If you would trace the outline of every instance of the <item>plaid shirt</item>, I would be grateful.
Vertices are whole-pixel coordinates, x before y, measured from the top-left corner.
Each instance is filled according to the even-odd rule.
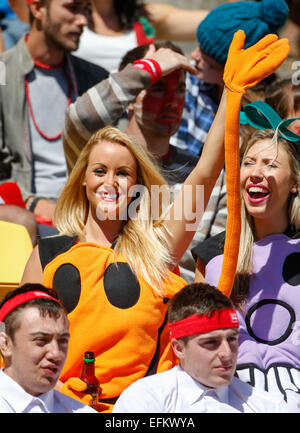
[[[217,110],[218,104],[214,101],[213,96],[215,90],[215,86],[201,81],[191,74],[187,73],[186,78],[186,96],[185,107],[182,116],[181,124],[175,135],[171,138],[170,143],[176,146],[189,151],[191,154],[200,155],[209,130]]]

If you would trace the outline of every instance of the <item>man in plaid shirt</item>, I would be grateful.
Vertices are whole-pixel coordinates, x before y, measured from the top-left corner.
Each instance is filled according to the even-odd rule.
[[[186,78],[186,92],[185,107],[182,116],[180,127],[176,133],[171,139],[171,143],[176,146],[188,151],[197,156],[201,154],[203,146],[205,142],[207,134],[211,125],[218,107],[219,101],[217,101],[215,96],[217,87],[214,83],[207,83],[193,75],[187,73]]]

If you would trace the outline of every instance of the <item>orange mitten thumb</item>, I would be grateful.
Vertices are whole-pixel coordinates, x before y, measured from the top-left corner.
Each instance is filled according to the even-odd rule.
[[[82,403],[87,405],[99,412],[111,412],[113,408],[113,405],[100,403],[97,396],[93,396],[85,392],[87,388],[86,383],[77,377],[71,377],[64,383],[60,389],[60,392],[64,393],[70,397],[80,401]]]
[[[91,405],[90,404],[92,400],[92,396],[83,392],[85,391],[87,387],[86,383],[81,380],[81,379],[77,377],[74,377],[70,378],[64,383],[60,389],[60,393],[61,392],[77,400],[78,400],[87,405]]]

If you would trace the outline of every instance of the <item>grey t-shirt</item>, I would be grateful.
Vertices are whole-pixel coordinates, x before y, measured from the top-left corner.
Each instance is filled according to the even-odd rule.
[[[62,68],[54,69],[47,69],[36,67],[29,75],[28,79],[30,100],[36,123],[43,133],[51,137],[55,136],[62,130],[64,123],[65,113],[68,103],[68,80]],[[48,140],[42,137],[35,126],[31,117],[29,114],[32,152],[32,157],[33,179],[32,191],[38,195],[50,198],[57,198],[59,195],[65,183],[67,170],[61,135],[56,140]]]

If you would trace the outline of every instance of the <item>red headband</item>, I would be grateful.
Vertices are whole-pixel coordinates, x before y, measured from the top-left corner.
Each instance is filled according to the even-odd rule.
[[[197,334],[209,332],[217,329],[230,328],[239,328],[239,323],[238,318],[235,310],[230,308],[214,311],[210,316],[207,314],[201,315],[195,314],[186,318],[173,323],[168,323],[169,328],[170,332],[170,339],[175,338],[180,338]]]
[[[34,1],[32,0],[26,0],[27,7],[28,6]]]
[[[38,291],[31,291],[29,292],[23,293],[15,296],[4,303],[0,310],[0,322],[2,322],[7,316],[13,310],[20,305],[25,303],[31,300],[39,298],[45,298],[53,300],[60,304],[58,300],[44,292]]]

